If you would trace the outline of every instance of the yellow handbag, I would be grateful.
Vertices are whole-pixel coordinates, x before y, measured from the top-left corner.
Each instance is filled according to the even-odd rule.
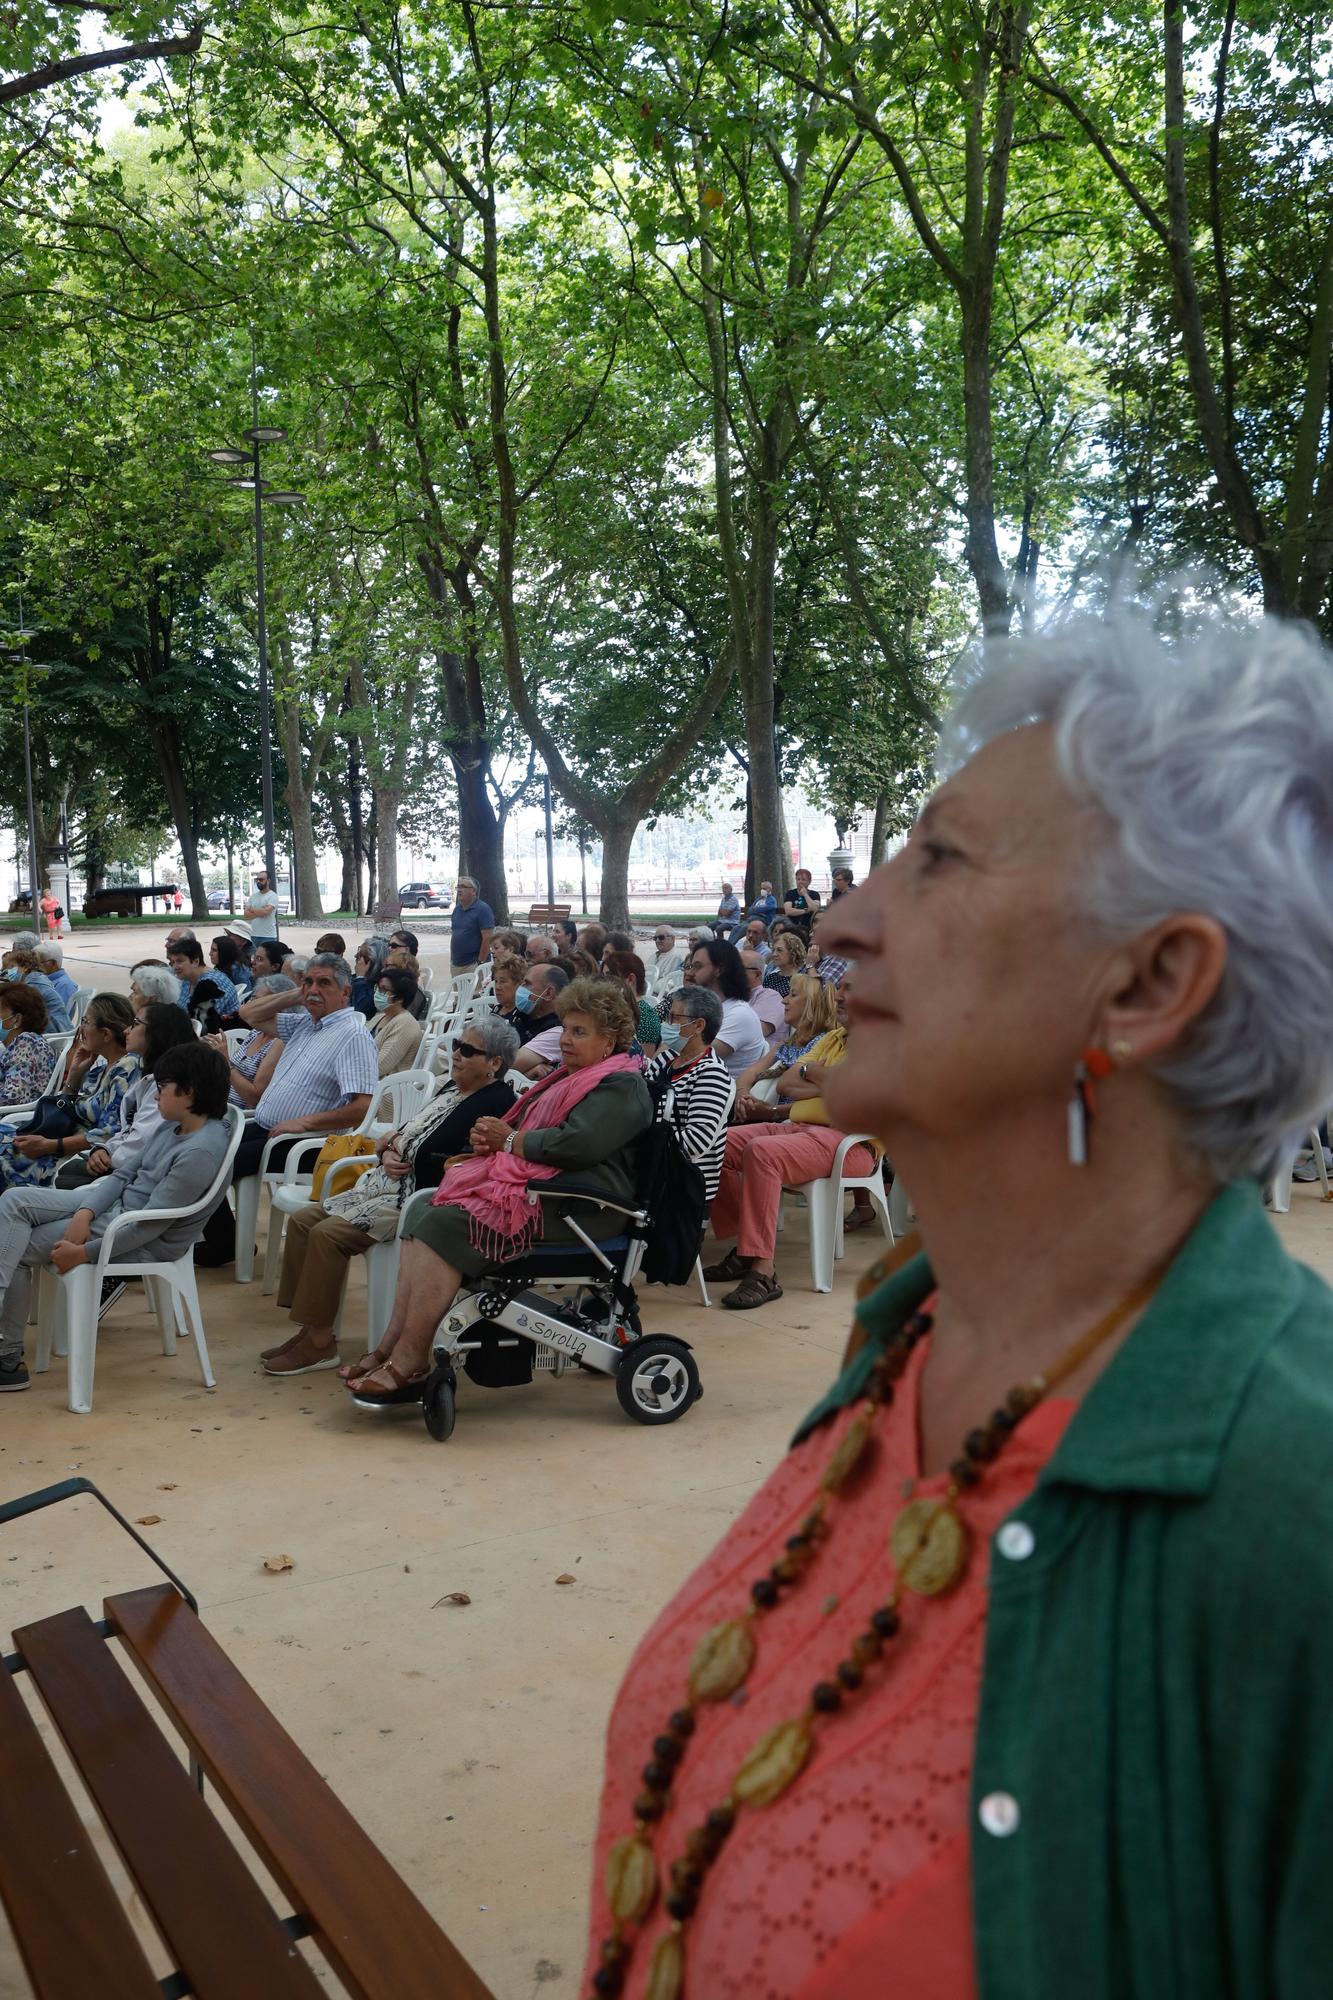
[[[327,1175],[339,1163],[365,1156],[365,1165],[372,1165],[376,1149],[374,1141],[365,1135],[337,1134],[326,1139],[317,1157],[314,1169],[311,1196],[312,1200],[317,1202],[321,1200]]]

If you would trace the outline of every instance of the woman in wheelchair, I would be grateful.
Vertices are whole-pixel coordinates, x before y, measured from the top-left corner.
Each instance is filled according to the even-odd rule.
[[[432,1205],[405,1230],[395,1307],[381,1344],[346,1372],[347,1385],[357,1400],[379,1404],[415,1400],[428,1373],[435,1330],[463,1283],[522,1259],[536,1238],[549,1245],[579,1241],[560,1215],[558,1197],[564,1180],[626,1206],[635,1204],[638,1144],[654,1119],[639,1060],[627,1054],[638,1023],[622,982],[579,978],[563,990],[556,1003],[561,1025],[561,1067],[525,1094],[504,1118],[480,1118],[472,1129],[472,1157],[447,1168]],[[593,1237],[615,1234],[624,1224],[618,1215],[584,1208],[579,1226]]]
[[[334,1330],[352,1260],[395,1235],[402,1203],[414,1190],[438,1186],[446,1159],[467,1149],[474,1125],[483,1115],[501,1115],[514,1105],[514,1092],[503,1079],[519,1046],[516,1031],[498,1016],[491,1016],[467,1029],[453,1046],[450,1076],[423,1110],[378,1143],[375,1160],[348,1186],[289,1216],[277,1297],[278,1308],[288,1308],[296,1330],[287,1340],[261,1352],[262,1367],[269,1375],[294,1375],[337,1366],[339,1354]]]

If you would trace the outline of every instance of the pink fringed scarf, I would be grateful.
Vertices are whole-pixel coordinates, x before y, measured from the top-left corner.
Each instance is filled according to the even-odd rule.
[[[470,1241],[490,1262],[522,1255],[542,1230],[542,1208],[531,1184],[552,1180],[560,1169],[526,1160],[512,1153],[499,1152],[462,1161],[447,1169],[431,1203],[461,1208],[471,1217]],[[575,1106],[609,1076],[642,1068],[640,1056],[616,1055],[577,1071],[559,1070],[523,1094],[503,1121],[521,1132],[561,1125]]]

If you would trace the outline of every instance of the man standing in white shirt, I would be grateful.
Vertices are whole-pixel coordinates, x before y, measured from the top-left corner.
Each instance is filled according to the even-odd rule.
[[[277,916],[280,900],[271,883],[266,870],[261,870],[255,877],[255,890],[243,907],[243,915],[250,927],[250,938],[256,941],[262,938],[273,938],[277,936]]]

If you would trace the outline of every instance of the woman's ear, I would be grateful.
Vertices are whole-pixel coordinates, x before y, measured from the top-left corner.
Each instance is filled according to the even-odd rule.
[[[1197,912],[1175,913],[1127,943],[1120,955],[1116,988],[1104,1012],[1104,1028],[1108,1046],[1129,1051],[1126,1059],[1147,1060],[1176,1046],[1211,1003],[1225,971],[1227,948],[1226,932],[1214,918]]]

